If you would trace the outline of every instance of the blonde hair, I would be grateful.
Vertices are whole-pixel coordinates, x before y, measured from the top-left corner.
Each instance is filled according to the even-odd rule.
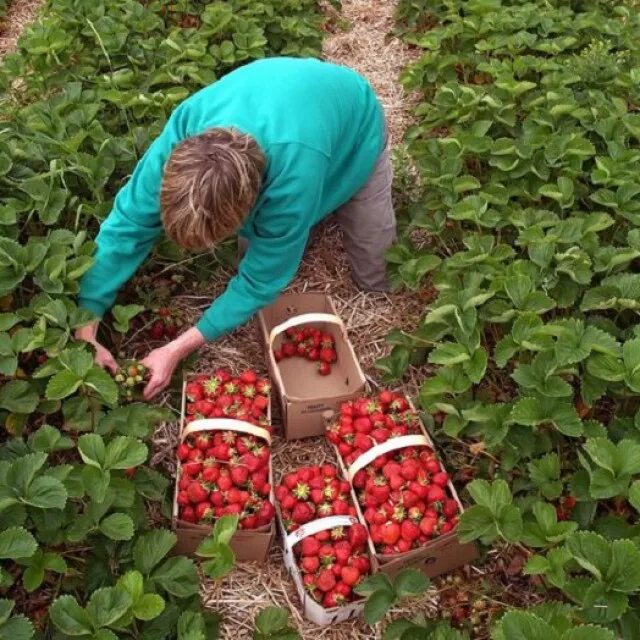
[[[184,249],[200,250],[207,248],[228,237],[237,231],[254,205],[260,191],[265,164],[265,158],[256,141],[251,137],[232,128],[212,128],[198,135],[185,139],[174,148],[165,166],[160,193],[160,203],[162,220],[167,236]]]

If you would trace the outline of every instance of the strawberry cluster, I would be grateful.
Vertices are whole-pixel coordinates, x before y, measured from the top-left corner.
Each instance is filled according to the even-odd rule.
[[[366,528],[361,523],[346,527],[339,527],[329,530],[325,530],[305,538],[295,545],[293,549],[306,591],[325,608],[333,608],[358,598],[353,592],[353,588],[370,573],[370,563],[366,554],[367,536]]]
[[[186,386],[186,422],[188,423],[196,419],[229,417],[270,429],[266,413],[269,403],[269,398],[271,391],[271,386],[268,380],[264,378],[259,378],[254,370],[246,370],[238,376],[233,376],[227,369],[219,369],[211,375],[199,375],[192,379]]]
[[[350,498],[350,492],[351,488],[348,482],[340,479],[338,470],[333,464],[324,464],[320,466],[314,466],[304,467],[284,475],[281,483],[274,492],[279,503],[283,523],[287,532],[292,532],[302,525],[314,520],[335,515],[345,515],[356,516],[356,510]]]
[[[375,446],[395,437],[421,433],[419,416],[410,406],[405,396],[384,390],[376,398],[360,397],[341,406],[339,416],[326,427],[326,438],[336,446],[341,457],[348,467],[361,455]]]
[[[121,401],[132,401],[138,398],[141,388],[148,377],[148,369],[143,365],[135,361],[129,361],[120,365],[114,377],[114,380],[120,388],[121,396]]]
[[[240,518],[239,525],[240,529],[256,529],[267,525],[274,519],[275,509],[269,499],[271,488],[269,477],[270,449],[263,439],[236,431],[200,431],[189,435],[178,447],[177,455],[181,464],[177,499],[180,519],[193,523],[208,523],[225,515],[237,514]],[[266,412],[269,402],[268,396],[270,389],[267,380],[259,379],[254,371],[246,371],[236,378],[225,370],[218,370],[211,376],[199,376],[187,385],[187,423],[199,417],[225,417],[245,421],[269,429]]]
[[[161,307],[155,312],[156,318],[152,323],[148,330],[148,335],[151,340],[159,340],[166,339],[173,340],[177,335],[179,330],[183,324],[182,319],[173,311],[167,307]]]
[[[458,521],[459,505],[448,492],[449,478],[431,447],[420,446],[397,449],[377,456],[371,464],[357,472],[353,479],[353,485],[369,529],[370,536],[378,551],[384,554],[403,553],[422,546],[435,537],[453,531]],[[392,438],[419,432],[419,418],[403,396],[383,390],[376,398],[360,398],[343,405],[339,417],[328,426],[326,436],[337,448],[347,465],[351,465],[360,455],[374,446]]]
[[[274,349],[274,358],[278,362],[286,358],[301,357],[313,362],[317,362],[317,372],[321,375],[329,375],[332,369],[332,365],[337,362],[337,356],[335,340],[332,335],[317,328],[307,327],[297,327],[288,329],[284,333],[284,338],[279,348]]]

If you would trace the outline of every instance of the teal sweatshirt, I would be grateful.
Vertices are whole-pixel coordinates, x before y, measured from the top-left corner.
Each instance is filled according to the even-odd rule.
[[[81,281],[79,304],[100,317],[113,305],[118,291],[148,255],[162,231],[159,200],[163,168],[175,144],[213,127],[233,127],[254,137],[267,159],[263,186],[256,203],[238,233],[249,241],[249,247],[227,288],[204,313],[196,326],[207,340],[213,340],[247,321],[256,311],[272,303],[293,278],[302,259],[311,228],[351,198],[366,183],[383,148],[384,128],[382,109],[369,83],[352,70],[314,59],[270,58],[245,65],[191,96],[175,109],[159,137],[152,143],[136,167],[128,183],[117,193],[112,211],[102,224],[96,242],[95,263]]]

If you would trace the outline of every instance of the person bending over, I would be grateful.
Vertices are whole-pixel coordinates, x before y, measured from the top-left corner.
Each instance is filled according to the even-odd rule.
[[[163,130],[146,151],[126,185],[117,193],[112,210],[100,227],[94,264],[81,280],[79,304],[99,318],[113,305],[118,291],[142,263],[162,232],[183,249],[202,251],[237,233],[244,252],[237,272],[224,291],[203,314],[196,325],[165,346],[155,349],[143,361],[151,374],[144,393],[150,399],[168,385],[178,362],[208,341],[212,341],[246,322],[254,313],[273,302],[296,275],[313,227],[334,211],[342,230],[354,280],[362,290],[387,291],[384,252],[395,240],[395,218],[391,197],[392,174],[383,110],[369,83],[351,69],[313,59],[271,58],[247,64],[184,100],[173,112]],[[111,353],[97,341],[98,320],[77,330],[76,337],[94,345],[97,363],[113,371],[117,365]]]

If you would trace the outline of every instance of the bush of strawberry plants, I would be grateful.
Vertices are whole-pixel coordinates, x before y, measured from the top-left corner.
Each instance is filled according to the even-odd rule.
[[[89,237],[110,208],[114,196],[175,105],[189,93],[249,60],[275,54],[310,55],[319,52],[322,19],[313,0],[285,0],[208,2],[48,0],[38,20],[23,33],[17,53],[6,56],[0,69],[0,422],[3,429],[0,450],[0,626],[2,636],[28,640],[34,635],[112,640],[124,636],[149,640],[168,638],[214,638],[216,617],[200,613],[198,572],[192,559],[168,556],[176,536],[162,528],[167,509],[168,478],[148,466],[149,439],[157,422],[174,418],[167,411],[137,402],[126,403],[128,394],[106,372],[95,366],[88,346],[72,341],[72,331],[92,318],[75,303],[79,280],[89,267],[94,246]],[[112,328],[119,347],[133,317],[143,309],[139,304],[116,308]],[[211,565],[222,543],[214,540],[201,550]]]
[[[474,504],[460,519],[460,536],[489,544],[499,540],[523,546],[529,557],[523,573],[540,576],[572,605],[571,615],[577,622],[600,625],[582,635],[557,627],[553,610],[506,616],[494,637],[545,637],[634,638],[640,625],[640,558],[638,518],[640,507],[640,333],[638,329],[640,244],[640,42],[637,37],[640,20],[635,6],[620,0],[552,0],[543,4],[521,0],[483,0],[430,2],[402,0],[398,7],[398,31],[424,53],[403,73],[404,86],[422,96],[407,143],[421,191],[408,207],[403,238],[389,253],[394,281],[432,300],[413,332],[394,331],[389,338],[393,351],[378,364],[387,379],[401,378],[408,366],[425,364],[429,371],[419,396],[437,431],[472,444],[481,457],[468,492]]]

